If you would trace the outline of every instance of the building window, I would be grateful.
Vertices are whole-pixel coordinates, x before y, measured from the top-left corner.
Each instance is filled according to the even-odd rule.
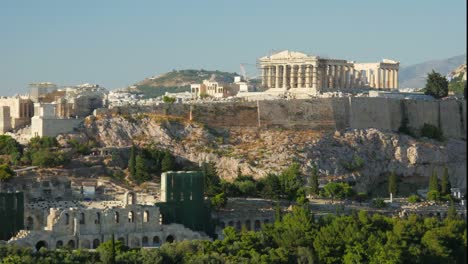
[[[67,213],[65,213],[65,225],[68,225],[69,223],[70,218],[69,220],[69,214]]]
[[[79,225],[80,224],[85,224],[85,214],[84,213],[80,213]]]
[[[134,215],[133,211],[130,211],[128,214],[128,222],[133,223],[134,221]]]
[[[115,219],[115,223],[119,223],[119,213],[117,212],[115,212],[114,219]]]
[[[145,222],[149,222],[149,213],[146,209],[143,214],[143,221]]]
[[[98,213],[97,211],[96,216],[95,224],[100,224],[100,220],[101,216],[99,212]]]

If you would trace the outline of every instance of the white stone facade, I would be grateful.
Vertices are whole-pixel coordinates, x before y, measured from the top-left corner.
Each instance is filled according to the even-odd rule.
[[[203,96],[206,95],[217,98],[221,98],[226,97],[227,93],[227,90],[219,83],[214,81],[204,80],[202,84],[192,84],[191,87],[191,92],[193,97],[197,97],[198,98]]]
[[[163,225],[161,215],[157,206],[136,204],[136,194],[128,191],[123,202],[117,201],[90,202],[87,207],[63,207],[50,208],[46,218],[46,224],[42,226],[35,223],[40,216],[30,214],[25,216],[25,230],[20,231],[17,235],[8,241],[8,243],[37,248],[44,246],[51,249],[63,247],[95,249],[100,243],[110,240],[113,233],[116,240],[120,240],[129,247],[156,247],[166,242],[199,239],[210,239],[204,234],[193,231],[179,224]]]
[[[313,56],[298,52],[285,50],[259,59],[262,75],[262,86],[270,92],[278,92],[305,93],[315,94],[332,89],[373,88],[394,89],[398,89],[398,78],[399,62],[385,59],[381,62],[375,63],[356,63],[351,61],[335,59],[321,58],[318,56]]]
[[[46,136],[50,136],[54,137],[61,133],[70,132],[81,123],[82,119],[70,118],[60,118],[56,115],[57,109],[57,104],[53,103],[35,103],[35,115],[31,119],[31,136],[33,137],[37,136],[41,137]]]

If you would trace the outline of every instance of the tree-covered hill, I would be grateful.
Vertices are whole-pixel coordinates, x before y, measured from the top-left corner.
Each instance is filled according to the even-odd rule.
[[[143,93],[148,98],[161,96],[166,92],[182,92],[190,90],[190,84],[199,83],[206,79],[224,83],[230,83],[234,81],[234,77],[239,75],[236,73],[223,72],[217,70],[213,71],[205,70],[185,69],[187,70],[176,70],[157,76],[145,79],[135,84],[135,91]]]

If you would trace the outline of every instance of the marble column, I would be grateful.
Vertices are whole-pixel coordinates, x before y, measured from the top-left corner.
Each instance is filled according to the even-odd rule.
[[[394,83],[395,89],[398,89],[399,88],[398,75],[398,69],[396,69],[395,72],[395,76],[394,80],[395,78]]]
[[[318,66],[311,66],[313,67],[312,70],[312,88],[316,90],[316,92],[318,88],[317,67]],[[311,86],[307,87],[308,88]]]
[[[267,73],[268,71],[267,78],[267,87],[270,88],[271,88],[271,76],[272,72],[271,72],[272,70],[270,66],[267,66]]]
[[[346,69],[345,71],[346,66],[342,65],[344,66],[340,66],[341,70],[340,71],[340,88],[345,88],[346,74]]]
[[[283,65],[283,84],[282,82],[283,88],[287,89],[288,88],[287,79],[287,70],[288,66],[287,65]]]
[[[309,88],[310,82],[309,77],[310,79],[310,65],[306,64],[305,67],[305,87],[308,88]]]
[[[390,75],[389,80],[390,84],[389,82],[389,88],[391,89],[395,88],[393,86],[393,69],[389,69],[389,77]]]
[[[385,69],[385,88],[388,89],[389,87],[389,70],[387,69]]]
[[[290,67],[289,82],[290,80],[289,84],[290,88],[294,88],[294,65],[291,65]]]
[[[375,80],[376,78],[375,84],[375,88],[380,88],[380,68],[376,68],[375,71],[375,77],[376,75]]]
[[[261,84],[264,88],[267,82],[267,78],[266,67],[264,66],[262,66],[262,82]]]
[[[350,69],[349,76],[349,88],[354,88],[354,81],[355,77],[354,68],[351,67]]]
[[[297,85],[298,88],[304,88],[304,80],[305,82],[304,73],[304,65],[302,64],[300,65],[299,66],[299,75]]]
[[[349,87],[349,68],[348,66],[344,66],[344,83],[343,88],[348,89]]]
[[[279,66],[277,65],[273,66],[271,66],[270,87],[273,88],[278,88],[279,78]]]

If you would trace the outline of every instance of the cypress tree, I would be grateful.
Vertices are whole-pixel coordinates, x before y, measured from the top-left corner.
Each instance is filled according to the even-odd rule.
[[[310,193],[314,195],[318,195],[319,193],[319,185],[318,176],[317,167],[314,165],[312,168],[310,179]]]
[[[446,168],[444,168],[443,177],[442,175],[441,184],[441,195],[445,195],[450,194],[451,185],[450,182],[449,178],[448,169]]]
[[[389,176],[388,180],[388,184],[389,192],[390,193],[393,195],[396,195],[398,191],[397,178],[397,177],[394,171],[392,171]]]
[[[438,172],[434,171],[433,172],[430,178],[429,183],[429,191],[438,191],[439,193],[439,183],[437,173]]]
[[[131,176],[134,177],[136,173],[136,148],[134,144],[132,144],[128,166],[128,169]]]
[[[136,158],[135,173],[134,180],[135,180],[140,183],[141,182],[147,181],[151,179],[151,177],[148,171],[148,166],[146,165],[146,161],[141,155],[137,155]]]

